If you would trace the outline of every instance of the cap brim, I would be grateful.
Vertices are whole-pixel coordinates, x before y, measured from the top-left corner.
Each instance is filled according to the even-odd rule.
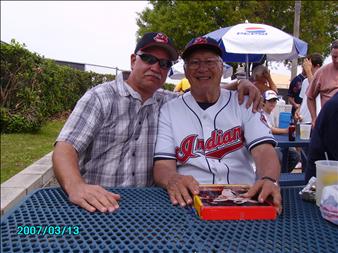
[[[268,99],[265,99],[268,101],[274,99],[279,100],[279,98],[277,97],[272,97]]]
[[[187,48],[182,54],[182,59],[185,59],[195,51],[201,49],[205,49],[213,51],[218,55],[221,57],[222,55],[222,50],[218,47],[213,45],[207,44],[196,44]]]
[[[169,45],[161,43],[149,43],[149,44],[139,50],[141,50],[146,49],[152,47],[159,47],[165,49],[169,54],[171,62],[172,61],[176,61],[178,58],[178,54],[176,50],[177,49],[175,49]]]

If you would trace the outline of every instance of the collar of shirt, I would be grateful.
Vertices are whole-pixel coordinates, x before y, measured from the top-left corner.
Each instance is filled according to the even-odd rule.
[[[133,89],[126,81],[130,73],[130,72],[127,71],[119,73],[116,77],[116,80],[117,90],[120,95],[126,97],[130,96],[137,100],[142,101],[140,94]],[[156,102],[152,96],[151,98],[147,99],[143,104],[143,106],[148,105],[150,105]]]

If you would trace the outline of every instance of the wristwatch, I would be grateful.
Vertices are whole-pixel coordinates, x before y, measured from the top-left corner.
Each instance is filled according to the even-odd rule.
[[[268,176],[265,176],[261,177],[261,180],[268,180],[272,182],[277,186],[279,186],[277,180],[274,179]]]

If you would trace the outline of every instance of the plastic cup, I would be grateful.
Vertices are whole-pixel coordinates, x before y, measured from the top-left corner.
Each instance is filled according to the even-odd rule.
[[[316,184],[316,202],[317,206],[320,206],[320,201],[323,187],[326,186],[331,185],[338,184],[338,161],[328,160],[320,160],[315,162],[316,166],[316,173],[317,177]]]
[[[309,140],[310,138],[311,128],[311,124],[305,124],[301,123],[299,127],[300,128],[299,132],[300,130],[300,139],[305,140]]]
[[[300,123],[297,123],[296,126],[296,136],[300,136]]]

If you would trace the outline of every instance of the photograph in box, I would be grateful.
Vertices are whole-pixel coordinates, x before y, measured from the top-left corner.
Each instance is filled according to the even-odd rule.
[[[250,186],[246,185],[200,185],[200,193],[194,197],[194,206],[201,219],[206,220],[257,220],[261,219],[266,220],[275,220],[277,215],[275,209],[271,203],[267,201],[263,203],[259,203],[256,199],[252,198],[252,199],[241,197],[246,192],[247,192]]]

